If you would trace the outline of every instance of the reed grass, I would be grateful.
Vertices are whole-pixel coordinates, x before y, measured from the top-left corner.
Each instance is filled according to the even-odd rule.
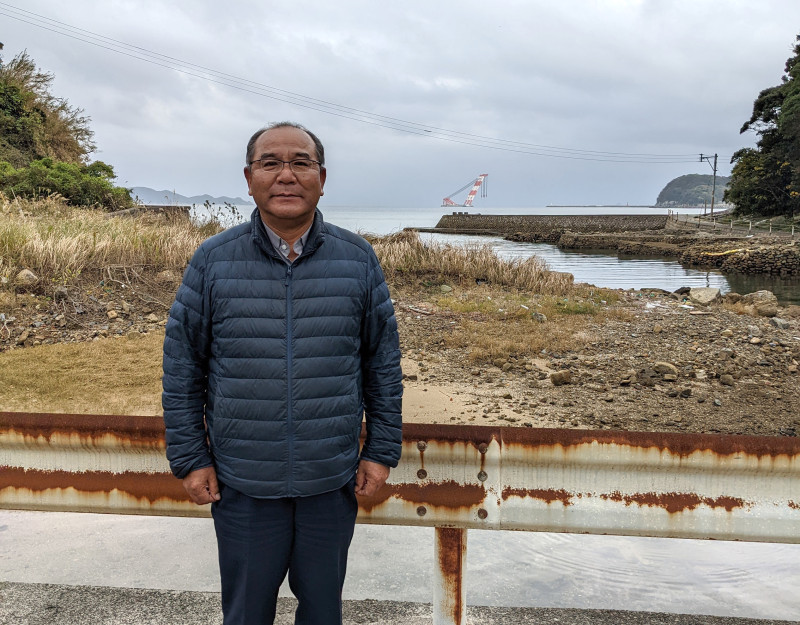
[[[158,215],[143,217],[109,217],[107,213],[95,210],[71,207],[62,198],[52,197],[35,201],[13,200],[0,196],[0,275],[8,277],[13,272],[26,267],[46,282],[70,283],[88,269],[103,269],[110,266],[147,267],[157,271],[165,269],[182,269],[198,246],[210,233],[208,228],[199,228],[188,220]]]
[[[528,291],[560,294],[568,292],[572,287],[572,275],[550,271],[542,260],[536,257],[513,260],[505,260],[498,257],[488,245],[469,244],[461,246],[422,241],[417,232],[404,231],[392,235],[370,239],[389,282],[399,281],[406,275],[434,275],[467,283],[485,282],[495,286],[504,286]]]

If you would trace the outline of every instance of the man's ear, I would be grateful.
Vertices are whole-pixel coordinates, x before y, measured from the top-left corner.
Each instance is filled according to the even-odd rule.
[[[320,171],[320,196],[324,196],[324,185],[326,178],[327,171],[323,166]]]
[[[247,182],[248,188],[248,195],[252,196],[252,192],[250,182],[251,184],[251,179],[252,173],[249,166],[245,166],[243,172]]]

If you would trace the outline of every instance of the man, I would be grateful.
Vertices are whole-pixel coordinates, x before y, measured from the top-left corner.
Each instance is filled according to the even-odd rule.
[[[357,509],[356,495],[374,495],[400,457],[402,388],[396,320],[382,272],[371,246],[359,236],[324,222],[316,207],[326,180],[323,146],[317,137],[300,125],[284,122],[257,131],[248,143],[244,176],[257,207],[249,221],[206,240],[192,257],[168,319],[164,349],[163,403],[168,455],[173,472],[196,504],[211,504],[218,544],[225,625],[273,623],[278,589],[288,570],[290,585],[298,601],[296,624],[325,625],[341,623],[341,592]],[[367,437],[359,456],[362,414],[366,415]]]

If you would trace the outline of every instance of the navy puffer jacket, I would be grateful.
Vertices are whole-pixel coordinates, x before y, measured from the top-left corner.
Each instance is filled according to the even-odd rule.
[[[362,417],[366,413],[367,438],[360,457],[394,467],[400,456],[402,387],[397,329],[393,308],[383,274],[371,246],[362,237],[324,222],[318,210],[303,252],[290,267],[273,248],[256,208],[249,223],[234,227],[203,242],[191,260],[170,312],[164,346],[163,404],[168,456],[173,473],[180,479],[196,469],[214,465],[221,482],[250,496],[261,498],[305,496],[336,490],[352,478],[359,459],[359,439]]]

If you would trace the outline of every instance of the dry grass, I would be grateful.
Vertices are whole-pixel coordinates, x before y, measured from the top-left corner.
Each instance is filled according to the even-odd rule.
[[[0,276],[10,278],[23,267],[29,269],[46,283],[70,284],[74,282],[88,269],[104,269],[110,266],[147,267],[155,270],[170,269],[182,270],[197,247],[209,235],[208,228],[200,229],[187,220],[160,216],[130,218],[126,217],[112,218],[102,211],[69,207],[61,198],[55,197],[37,201],[9,200],[0,195]]]
[[[69,413],[160,415],[161,371],[161,353],[164,334],[152,333],[133,339],[125,338],[100,340],[86,343],[44,345],[0,353],[0,410]]]
[[[456,246],[434,243],[423,243],[416,232],[409,231],[372,239],[370,239],[389,282],[401,281],[406,276],[434,275],[465,283],[473,283],[477,280],[485,281],[495,286],[504,286],[530,291],[560,294],[568,292],[572,287],[572,275],[549,271],[545,263],[536,257],[520,260],[502,260],[487,245],[474,245]]]
[[[587,343],[597,341],[594,331],[588,329],[590,320],[594,326],[608,320],[624,320],[630,317],[630,311],[614,307],[619,297],[614,291],[577,286],[569,296],[532,295],[519,291],[505,292],[484,287],[465,291],[456,296],[450,294],[435,299],[437,307],[457,314],[460,320],[445,338],[447,347],[466,349],[472,362],[490,363],[498,359],[534,357],[545,350],[550,353],[577,350]]]

